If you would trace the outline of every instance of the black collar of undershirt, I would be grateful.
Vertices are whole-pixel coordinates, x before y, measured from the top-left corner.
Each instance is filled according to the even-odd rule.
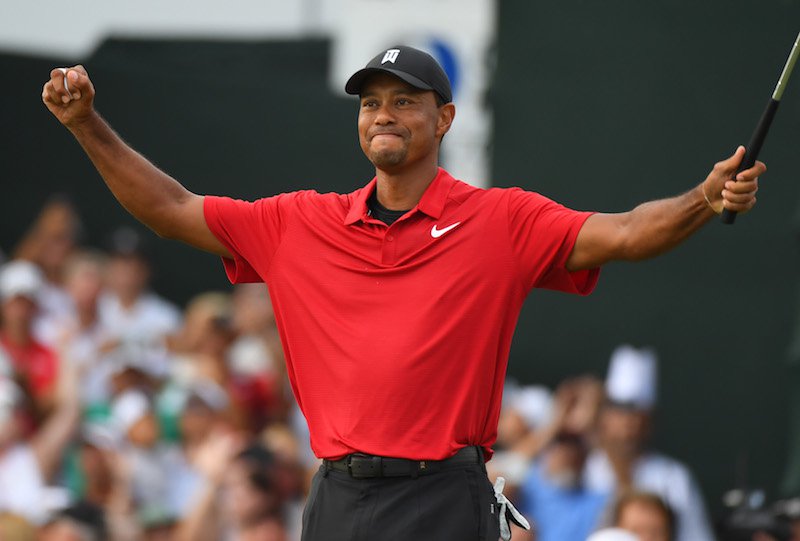
[[[407,210],[391,210],[386,208],[379,203],[377,197],[377,188],[369,198],[367,202],[367,206],[369,210],[369,215],[381,221],[387,225],[391,225],[398,219],[409,211]]]

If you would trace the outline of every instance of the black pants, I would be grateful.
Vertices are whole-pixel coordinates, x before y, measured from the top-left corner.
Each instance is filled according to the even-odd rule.
[[[354,479],[347,473],[320,468],[313,480],[303,517],[302,541],[497,541],[499,534],[498,512],[493,488],[482,465],[473,464],[414,478],[409,477]]]

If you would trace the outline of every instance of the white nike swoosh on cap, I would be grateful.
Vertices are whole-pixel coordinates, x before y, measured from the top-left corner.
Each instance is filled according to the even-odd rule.
[[[449,231],[460,225],[460,222],[457,222],[441,229],[437,229],[437,225],[433,226],[430,233],[433,238],[438,238],[440,237]]]

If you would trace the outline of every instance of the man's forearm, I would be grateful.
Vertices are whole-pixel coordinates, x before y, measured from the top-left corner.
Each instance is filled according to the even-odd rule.
[[[638,206],[627,214],[624,226],[627,229],[620,259],[634,261],[654,257],[672,249],[686,239],[716,215],[705,200],[701,184],[690,191],[675,197],[645,203]]]
[[[567,270],[573,271],[596,268],[610,261],[620,260],[635,261],[656,256],[675,247],[709,221],[724,207],[736,212],[745,212],[751,209],[756,201],[755,194],[758,188],[758,175],[767,170],[761,161],[752,168],[736,173],[744,153],[744,147],[739,147],[733,155],[715,165],[703,183],[682,195],[641,204],[629,212],[614,214],[596,214],[588,218],[581,228],[566,265]]]
[[[193,195],[179,183],[156,167],[140,154],[127,145],[98,114],[94,113],[85,121],[69,129],[81,145],[116,198],[131,214],[161,236],[170,236],[173,208]]]
[[[225,257],[231,257],[229,251],[214,235],[206,225],[204,211],[204,197],[191,193],[127,145],[96,112],[93,106],[95,91],[87,72],[81,65],[70,68],[58,68],[51,70],[50,79],[43,85],[42,100],[48,109],[78,140],[116,198],[131,214],[162,237],[176,239],[203,250]]]
[[[599,267],[610,261],[636,261],[656,256],[673,248],[710,220],[715,215],[706,202],[700,186],[690,191],[675,197],[644,203],[625,213],[609,214],[596,214],[588,218],[581,229],[567,264],[567,270],[574,271]]]

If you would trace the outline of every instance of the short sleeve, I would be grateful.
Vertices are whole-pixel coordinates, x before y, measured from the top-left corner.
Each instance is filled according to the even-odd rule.
[[[229,250],[233,258],[222,258],[226,273],[231,283],[262,282],[281,240],[294,206],[295,194],[283,194],[251,202],[216,196],[204,196],[204,214],[207,225],[216,238]]]
[[[565,267],[581,228],[592,212],[582,212],[569,209],[539,194],[522,190],[518,188],[513,188],[508,191],[509,200],[508,205],[509,230],[512,247],[524,285],[529,288],[542,288],[584,295],[588,295],[595,288],[599,275],[599,269],[594,269],[570,272]]]

